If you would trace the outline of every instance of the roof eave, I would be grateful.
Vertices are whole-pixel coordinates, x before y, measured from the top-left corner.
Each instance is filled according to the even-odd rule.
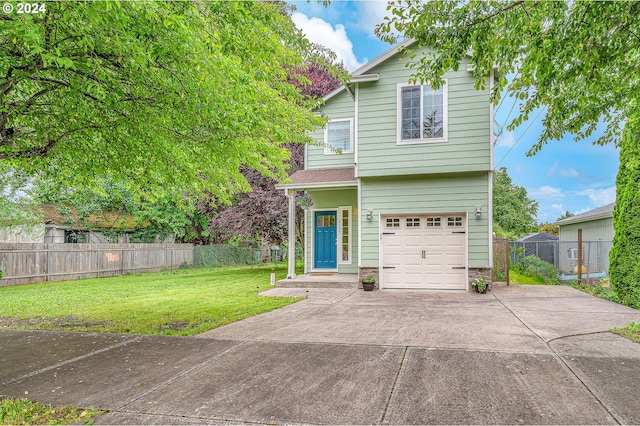
[[[341,181],[339,182],[327,182],[305,183],[276,184],[275,187],[277,189],[295,189],[299,190],[316,189],[330,188],[349,187],[357,187],[357,181]]]
[[[610,218],[612,218],[612,214],[608,213],[604,213],[606,214],[602,214],[593,216],[586,218],[579,218],[572,220],[574,218],[568,218],[561,221],[556,222],[555,225],[561,226],[564,225],[568,225],[572,224],[581,223]]]

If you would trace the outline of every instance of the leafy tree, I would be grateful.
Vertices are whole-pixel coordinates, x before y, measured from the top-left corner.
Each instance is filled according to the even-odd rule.
[[[46,2],[46,14],[0,14],[0,164],[33,175],[47,175],[73,188],[92,187],[96,176],[129,183],[129,187],[151,199],[159,194],[200,193],[204,189],[223,201],[249,185],[239,169],[245,165],[275,179],[284,179],[289,152],[282,144],[292,141],[303,142],[311,140],[307,132],[323,122],[310,111],[316,102],[300,93],[293,81],[299,81],[291,70],[303,65],[314,51],[286,14],[281,14],[277,5],[264,2],[166,2],[162,1],[120,2]]]
[[[528,197],[526,189],[514,184],[509,176],[505,167],[501,167],[493,173],[493,217],[494,225],[503,232],[495,232],[504,237],[517,237],[532,232],[535,228],[538,203]]]
[[[567,210],[564,214],[559,217],[558,217],[557,221],[558,221],[569,218],[575,216],[572,213]]]
[[[416,79],[429,82],[436,87],[443,83],[442,75],[450,69],[458,69],[463,58],[469,58],[478,88],[484,87],[493,68],[498,70],[498,79],[491,95],[495,103],[505,91],[523,102],[520,113],[507,127],[511,130],[527,120],[532,112],[538,109],[545,113],[543,118],[544,130],[529,152],[532,156],[548,141],[561,138],[568,133],[575,135],[576,141],[590,137],[601,122],[607,126],[594,143],[604,144],[613,142],[620,145],[623,152],[638,148],[638,132],[634,131],[622,139],[623,126],[634,126],[640,118],[640,2],[614,1],[552,1],[504,0],[453,2],[446,0],[400,0],[391,2],[392,14],[375,30],[383,40],[396,41],[397,33],[433,50],[425,55],[413,53],[408,65],[414,69]],[[614,244],[632,249],[636,260],[639,253],[634,243],[640,235],[640,228],[625,227],[625,234],[617,229]],[[638,286],[638,275],[630,268],[620,268],[611,282],[618,280],[617,285],[629,288]],[[625,198],[625,202],[616,201],[614,221],[620,223],[624,214],[638,209],[638,198]],[[620,165],[619,178],[626,183],[630,173],[621,169],[629,163],[628,159]],[[617,197],[628,197],[625,190],[618,190]],[[620,253],[621,248],[614,248],[613,253]]]
[[[162,195],[153,200],[138,199],[133,192],[122,182],[116,182],[106,179],[96,179],[95,188],[77,190],[61,185],[55,180],[39,178],[31,182],[33,186],[30,191],[30,198],[37,204],[59,204],[59,212],[67,210],[67,215],[72,212],[65,207],[70,205],[74,209],[73,213],[84,227],[88,229],[99,229],[101,233],[114,237],[123,233],[128,229],[134,230],[130,238],[131,242],[153,242],[157,236],[161,241],[172,235],[180,237],[184,234],[189,223],[188,214],[183,203],[179,203],[172,197]],[[95,223],[100,223],[99,228]]]
[[[545,223],[540,226],[540,227],[538,232],[542,232],[557,236],[559,235],[559,226],[551,223]]]
[[[623,304],[640,309],[640,264],[638,260],[640,256],[640,123],[636,120],[628,120],[622,139],[620,154],[620,167],[616,181],[616,204],[614,208],[613,221],[615,232],[612,249],[610,253],[610,276],[612,285]]]
[[[282,244],[287,233],[287,221],[288,201],[283,192],[275,189],[276,181],[255,169],[247,167],[241,171],[251,186],[251,191],[237,195],[231,206],[212,212],[208,233],[221,242],[231,237],[240,237],[247,240],[257,237],[261,242],[264,261],[269,257],[269,244]],[[293,82],[304,96],[313,99],[319,98],[338,88],[341,83],[339,76],[347,73],[343,66],[335,63],[335,54],[322,46],[315,46],[319,53],[316,58],[302,67],[296,68],[295,73],[300,74],[305,78]],[[300,144],[288,144],[291,153],[288,172],[290,175],[304,167],[304,146]],[[296,217],[298,241],[302,241],[303,212],[298,207]],[[340,70],[336,75],[333,71],[334,67]]]

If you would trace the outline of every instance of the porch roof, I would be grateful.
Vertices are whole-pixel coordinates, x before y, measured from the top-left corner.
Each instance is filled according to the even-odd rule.
[[[291,183],[281,184],[276,185],[276,189],[297,189],[320,188],[332,187],[357,186],[357,180],[354,167],[347,167],[345,168],[335,168],[317,169],[299,170],[290,176]]]

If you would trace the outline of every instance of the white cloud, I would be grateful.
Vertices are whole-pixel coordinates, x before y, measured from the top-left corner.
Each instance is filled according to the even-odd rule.
[[[529,197],[535,199],[557,199],[564,198],[565,194],[561,188],[556,188],[546,185],[536,189],[529,191]]]
[[[615,200],[616,186],[611,187],[597,190],[598,189],[589,189],[582,191],[577,192],[577,195],[588,196],[593,204],[599,207],[608,204],[613,203]]]
[[[563,212],[564,214],[565,210],[563,206],[563,204],[559,203],[561,204],[552,204],[551,207],[553,211],[556,211],[562,214]]]
[[[553,177],[555,174],[559,166],[558,162],[556,161],[548,170],[546,174],[547,177]]]
[[[358,16],[357,27],[370,35],[370,37],[375,38],[374,30],[376,26],[384,21],[384,17],[390,13],[387,9],[388,2],[385,0],[371,0],[367,1],[358,1],[354,3],[358,12]]]
[[[580,174],[576,169],[572,168],[567,168],[569,169],[560,169],[559,173],[560,173],[561,176],[566,177],[571,177],[575,178],[580,176]]]
[[[513,132],[505,132],[507,133],[503,133],[499,138],[499,141],[498,146],[502,147],[507,148],[513,147],[515,144],[515,138]]]
[[[299,12],[292,13],[292,19],[296,26],[302,30],[302,31],[310,41],[321,44],[329,48],[335,52],[339,61],[342,60],[345,66],[350,72],[362,66],[366,62],[359,62],[353,51],[353,45],[346,32],[345,26],[341,24],[337,24],[335,28],[329,23],[319,18],[314,17],[310,18]]]

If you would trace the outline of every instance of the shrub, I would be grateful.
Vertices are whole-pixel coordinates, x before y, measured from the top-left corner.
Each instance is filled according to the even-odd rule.
[[[559,284],[559,280],[558,280],[554,265],[551,264],[535,256],[531,255],[525,257],[518,262],[513,268],[514,269],[521,274],[531,278],[540,277],[544,280],[545,284],[551,284],[555,285]]]
[[[616,303],[622,303],[620,299],[614,290],[610,286],[602,284],[607,284],[609,279],[607,277],[601,281],[600,285],[578,284],[578,282],[574,280],[566,282],[565,284],[596,297]]]
[[[4,270],[0,269],[0,281],[2,279],[3,275],[3,271]]]
[[[638,261],[638,254],[640,250],[640,193],[637,188],[640,183],[640,155],[638,151],[640,147],[640,123],[629,120],[626,124],[620,144],[620,164],[616,182],[616,203],[613,213],[613,223],[615,231],[612,248],[610,252],[610,276],[612,285],[623,304],[640,310],[640,265]]]

